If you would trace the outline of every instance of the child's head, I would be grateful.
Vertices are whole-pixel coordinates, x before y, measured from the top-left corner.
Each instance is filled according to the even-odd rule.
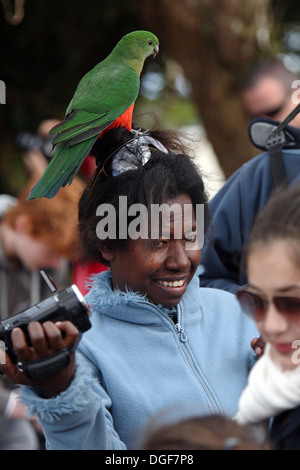
[[[274,241],[285,241],[290,245],[292,260],[300,267],[300,184],[297,184],[284,190],[275,195],[273,195],[261,212],[258,215],[251,231],[247,245],[246,260],[248,260],[251,253],[257,246],[258,244],[267,245]]]
[[[272,197],[257,217],[250,235],[246,255],[246,262],[248,282],[248,286],[239,290],[237,295],[245,311],[253,317],[263,337],[271,346],[270,350],[273,359],[285,369],[292,369],[299,363],[295,359],[298,343],[294,342],[300,339],[300,186],[296,185]]]
[[[154,426],[153,430],[150,423],[145,441],[142,446],[142,450],[268,450],[270,447],[268,441],[260,442],[251,427],[241,426],[234,421],[222,415],[209,415],[207,416],[196,416],[171,424],[163,425],[157,429]]]

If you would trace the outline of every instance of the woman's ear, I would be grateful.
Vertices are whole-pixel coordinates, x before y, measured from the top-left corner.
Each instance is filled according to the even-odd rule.
[[[114,258],[115,256],[115,252],[113,248],[108,246],[101,243],[99,245],[99,249],[104,260],[110,263]]]

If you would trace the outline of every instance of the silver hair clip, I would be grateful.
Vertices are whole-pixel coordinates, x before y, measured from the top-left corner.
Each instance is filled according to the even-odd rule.
[[[133,170],[145,165],[151,157],[151,153],[150,146],[151,146],[164,153],[168,153],[167,149],[157,140],[150,136],[148,130],[144,131],[132,129],[131,131],[135,136],[123,145],[115,154],[112,161],[112,176],[115,176],[125,171]]]
[[[149,147],[151,146],[164,153],[168,153],[167,149],[157,140],[150,136],[148,130],[143,131],[134,129],[131,129],[131,132],[134,136],[111,153],[104,161],[101,166],[99,165],[90,185],[89,198],[98,178],[102,172],[107,176],[108,176],[105,170],[106,163],[112,158],[112,162],[111,166],[112,172],[112,176],[115,176],[123,172],[141,167],[147,163],[151,156],[151,151]]]

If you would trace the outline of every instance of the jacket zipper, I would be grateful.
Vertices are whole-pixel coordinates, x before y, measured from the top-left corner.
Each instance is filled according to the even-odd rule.
[[[177,317],[177,322],[175,325],[172,319],[166,314],[165,316],[175,330],[179,339],[182,350],[191,369],[201,386],[209,400],[210,404],[217,414],[222,414],[216,402],[209,389],[202,378],[197,369],[192,358],[185,345],[188,338],[184,330],[184,329],[180,323],[181,315],[181,309],[179,305],[177,305],[178,310]],[[154,305],[151,306],[158,312],[159,316],[163,313]],[[142,304],[146,302],[141,301]],[[148,307],[150,305],[147,303]]]
[[[217,404],[209,389],[198,371],[190,354],[185,345],[186,341],[188,339],[183,327],[180,325],[181,309],[178,304],[177,322],[175,325],[175,329],[179,337],[181,347],[183,351],[188,363],[207,396],[212,407],[217,414],[221,413]]]

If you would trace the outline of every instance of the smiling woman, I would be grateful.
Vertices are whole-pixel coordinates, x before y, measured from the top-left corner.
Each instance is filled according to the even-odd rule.
[[[192,204],[191,199],[184,194],[168,202],[172,205],[177,204],[178,210],[172,218],[168,238],[164,234],[158,239],[147,239],[127,240],[126,250],[115,248],[102,247],[102,255],[106,261],[109,261],[111,270],[113,274],[113,287],[125,291],[127,287],[134,291],[144,294],[155,303],[168,307],[175,305],[180,301],[200,262],[201,255],[196,236],[192,241],[185,238],[176,239],[174,235],[176,225],[180,224],[181,228],[185,225],[182,220],[182,207],[187,204]],[[196,224],[194,215],[190,228],[191,233]],[[134,259],[134,264],[130,270],[126,269]]]
[[[201,288],[196,274],[201,258],[199,231],[207,235],[210,221],[205,190],[201,176],[190,158],[184,154],[176,136],[165,132],[131,131],[114,129],[103,136],[94,148],[98,167],[92,180],[82,195],[79,205],[79,226],[80,240],[85,258],[104,263],[111,269],[93,276],[90,281],[91,287],[86,299],[90,306],[92,327],[81,339],[76,355],[65,369],[44,381],[31,383],[19,374],[18,380],[34,387],[22,387],[22,398],[31,412],[39,416],[47,439],[47,447],[54,449],[127,449],[133,445],[135,434],[141,432],[151,417],[170,406],[184,415],[189,406],[194,414],[224,414],[232,416],[236,413],[239,396],[246,383],[248,373],[255,355],[250,345],[252,339],[257,336],[256,327],[242,313],[234,295],[223,291]],[[33,347],[27,347],[20,331],[14,335],[14,347],[21,360],[48,354],[74,342],[74,330],[69,325],[62,339],[58,326],[46,325],[32,327],[30,337]],[[141,203],[147,210],[147,237],[123,237],[132,221],[136,221],[134,213],[125,217],[120,207],[121,197],[126,197],[128,208]],[[98,213],[99,204],[114,208],[116,230],[113,237],[97,237],[97,227],[105,212]],[[156,204],[169,206],[169,216],[167,221],[159,217],[153,222],[151,207]],[[201,224],[197,223],[197,204],[204,208]],[[8,365],[3,370],[12,375],[14,369]]]

